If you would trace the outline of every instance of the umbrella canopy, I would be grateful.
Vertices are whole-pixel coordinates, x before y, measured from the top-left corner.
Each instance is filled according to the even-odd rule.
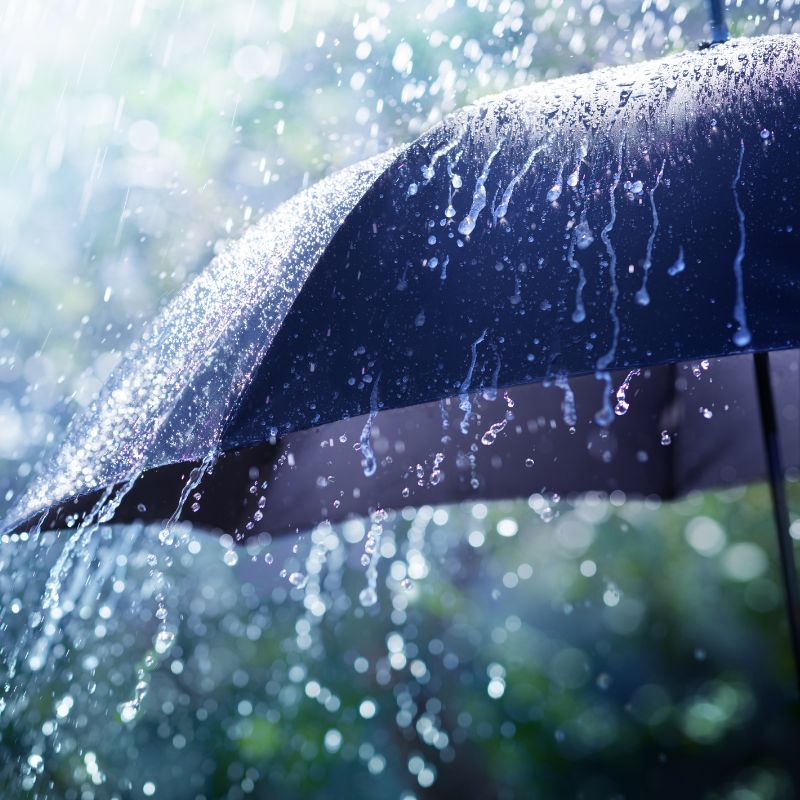
[[[704,359],[800,346],[796,183],[800,37],[790,36],[731,42],[713,49],[528,87],[467,107],[410,145],[334,176],[284,205],[222,254],[180,295],[135,345],[8,520],[12,529],[36,520],[51,528],[94,506],[97,517],[186,517],[245,535],[291,529],[384,505],[591,488],[673,496],[693,488],[754,478],[763,472],[751,362],[736,357],[705,366]],[[777,362],[782,436],[797,442],[797,356],[790,353]],[[194,491],[216,460],[199,498]]]

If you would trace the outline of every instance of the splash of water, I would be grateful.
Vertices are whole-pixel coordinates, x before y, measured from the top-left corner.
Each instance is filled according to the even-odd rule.
[[[230,412],[274,338],[304,282],[345,218],[381,174],[403,151],[401,147],[329,176],[286,202],[249,229],[241,239],[230,243],[157,317],[116,368],[96,399],[72,421],[60,448],[9,515],[9,527],[46,507],[95,487],[126,481],[131,468],[142,471],[159,464],[201,460],[217,441]],[[170,423],[179,424],[184,428],[195,425],[192,438],[170,436]],[[241,331],[248,327],[259,334],[242,338]]]

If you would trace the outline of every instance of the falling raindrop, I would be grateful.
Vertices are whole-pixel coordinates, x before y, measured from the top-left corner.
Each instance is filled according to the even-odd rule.
[[[640,369],[634,369],[629,372],[627,376],[616,392],[616,404],[614,410],[615,414],[619,416],[626,414],[630,407],[630,403],[626,396],[633,378],[640,375]]]
[[[492,424],[488,430],[481,436],[481,443],[486,446],[491,446],[496,440],[498,434],[504,430],[507,424],[508,420],[505,419],[497,423]]]
[[[572,427],[577,424],[577,413],[574,393],[569,383],[568,376],[564,373],[560,373],[555,380],[555,385],[564,392],[561,406],[563,419],[565,425]]]

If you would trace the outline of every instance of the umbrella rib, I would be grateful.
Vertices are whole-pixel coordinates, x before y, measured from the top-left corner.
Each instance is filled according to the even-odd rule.
[[[773,508],[786,600],[789,626],[797,680],[800,690],[800,597],[790,524],[784,477],[771,379],[768,352],[754,353],[754,358],[759,405]]]

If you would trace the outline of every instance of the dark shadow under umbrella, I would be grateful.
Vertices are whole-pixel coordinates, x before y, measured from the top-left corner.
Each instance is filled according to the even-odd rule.
[[[149,328],[84,415],[74,420],[64,443],[8,518],[7,529],[85,527],[107,520],[166,519],[165,540],[178,519],[229,532],[239,541],[265,531],[274,534],[385,507],[548,492],[616,491],[671,498],[692,490],[770,477],[795,654],[800,666],[798,599],[781,458],[798,468],[800,277],[797,270],[799,37],[790,36],[738,41],[653,62],[535,85],[483,101],[452,116],[412,144],[327,179],[279,209],[216,259]]]

